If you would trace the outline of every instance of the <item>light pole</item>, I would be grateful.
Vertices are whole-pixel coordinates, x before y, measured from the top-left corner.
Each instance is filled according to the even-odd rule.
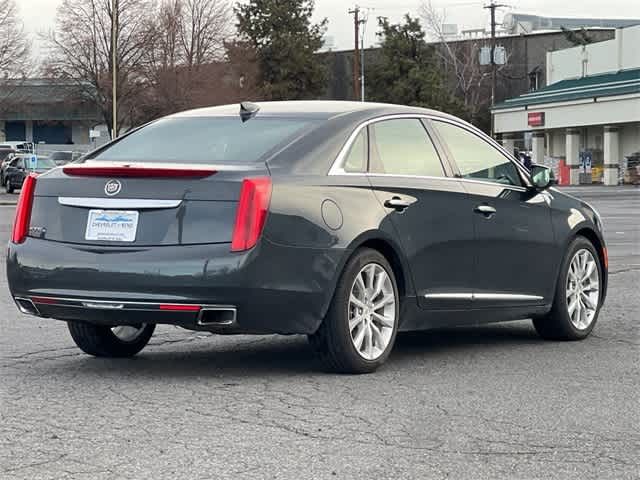
[[[118,0],[112,0],[112,139],[117,138],[117,73],[117,47],[118,25]]]

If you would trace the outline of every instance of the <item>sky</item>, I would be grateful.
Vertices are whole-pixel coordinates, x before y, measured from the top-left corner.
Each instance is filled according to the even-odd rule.
[[[349,49],[353,47],[353,20],[348,11],[358,3],[368,15],[369,19],[365,32],[365,46],[372,46],[376,41],[377,17],[384,16],[393,21],[399,21],[405,13],[418,14],[421,0],[316,0],[315,19],[329,18],[327,37],[333,37],[333,50]],[[595,18],[626,17],[640,18],[640,0],[504,0],[500,0],[500,4],[509,4],[501,10],[503,14],[510,11],[533,13],[549,16],[574,16]],[[458,24],[459,29],[468,28],[480,28],[488,26],[488,12],[481,7],[489,1],[463,0],[432,0],[433,6],[445,15],[446,23]],[[56,9],[62,0],[16,0],[29,32],[33,34],[53,28]]]

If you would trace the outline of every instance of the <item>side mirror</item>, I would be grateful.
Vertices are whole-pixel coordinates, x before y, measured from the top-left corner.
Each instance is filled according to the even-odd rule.
[[[552,183],[553,172],[550,168],[542,165],[535,165],[535,164],[531,166],[531,177],[533,184],[536,189],[542,190],[546,189],[550,187]]]

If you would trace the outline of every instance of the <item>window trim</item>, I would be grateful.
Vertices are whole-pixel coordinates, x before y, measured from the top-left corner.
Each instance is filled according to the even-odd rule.
[[[361,175],[369,173],[370,163],[370,132],[368,126],[366,128],[360,129],[359,133],[355,136],[344,157],[343,166],[342,167],[346,174],[352,175],[353,174],[357,174]],[[360,134],[360,133],[364,133],[365,139],[365,162],[363,171],[348,171],[344,170],[344,167]]]
[[[493,181],[468,178],[462,176],[460,168],[446,141],[442,137],[435,125],[430,125],[438,139],[442,147],[446,152],[450,163],[455,170],[455,174],[460,180],[478,183],[497,185],[514,189],[525,191],[532,186],[529,173],[524,168],[513,156],[507,153],[503,146],[493,139],[474,127],[466,125],[458,121],[454,121],[447,118],[438,117],[434,117],[429,119],[430,124],[437,122],[447,123],[458,127],[466,131],[480,140],[492,147],[508,161],[513,164],[523,184],[524,185],[508,185]]]
[[[454,168],[449,164],[448,158],[440,148],[439,141],[433,137],[431,130],[426,126],[422,120],[429,117],[425,114],[415,113],[417,114],[393,114],[372,118],[364,121],[355,128],[347,139],[334,161],[326,176],[345,175],[361,175],[390,176],[410,178],[446,179],[454,177]],[[354,172],[346,172],[343,167],[351,147],[361,130],[368,127],[373,124],[385,121],[397,119],[414,119],[420,123],[424,129],[427,137],[431,142],[440,160],[445,176],[441,177],[436,177],[412,175],[406,175],[379,173],[372,173],[368,171],[364,173]],[[369,132],[369,148],[371,143],[371,136]],[[370,162],[370,150],[369,152],[369,164]]]
[[[345,142],[328,171],[326,176],[351,176],[355,175],[362,176],[391,176],[403,178],[416,178],[440,180],[451,180],[478,183],[506,188],[521,191],[526,191],[533,186],[528,172],[504,149],[502,145],[476,128],[460,120],[434,114],[422,113],[412,113],[410,114],[390,114],[365,120],[355,128]],[[442,177],[435,177],[408,175],[386,174],[376,174],[344,171],[343,164],[352,144],[361,130],[372,124],[383,121],[404,118],[413,118],[424,121],[426,131],[439,154],[446,176]],[[460,127],[484,141],[493,147],[515,166],[525,185],[521,186],[507,185],[494,182],[465,178],[461,177],[458,165],[433,125],[431,125],[431,121],[440,121]]]
[[[366,173],[370,175],[392,175],[401,177],[418,178],[445,178],[451,176],[452,172],[448,170],[448,168],[446,157],[438,147],[437,143],[434,139],[429,129],[422,119],[417,117],[415,118],[397,118],[373,123],[368,125],[367,127],[369,142],[369,149],[368,153],[369,157],[368,167]],[[431,145],[436,154],[438,160],[442,171],[443,176],[416,175],[393,173],[372,172],[371,168],[372,150],[371,152],[372,139],[377,142],[375,130],[373,127],[378,123],[384,123],[396,120],[414,120],[423,130],[427,140]],[[378,159],[381,163],[380,153],[378,151]]]

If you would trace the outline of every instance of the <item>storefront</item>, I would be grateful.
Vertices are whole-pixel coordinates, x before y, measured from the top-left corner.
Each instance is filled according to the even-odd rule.
[[[640,26],[616,30],[616,39],[554,52],[547,53],[547,77],[550,83],[546,88],[504,101],[493,109],[495,132],[501,136],[504,146],[511,151],[517,146],[531,150],[533,162],[553,166],[562,184],[597,183],[613,185],[620,183],[640,183],[640,56],[636,47],[640,44]]]

